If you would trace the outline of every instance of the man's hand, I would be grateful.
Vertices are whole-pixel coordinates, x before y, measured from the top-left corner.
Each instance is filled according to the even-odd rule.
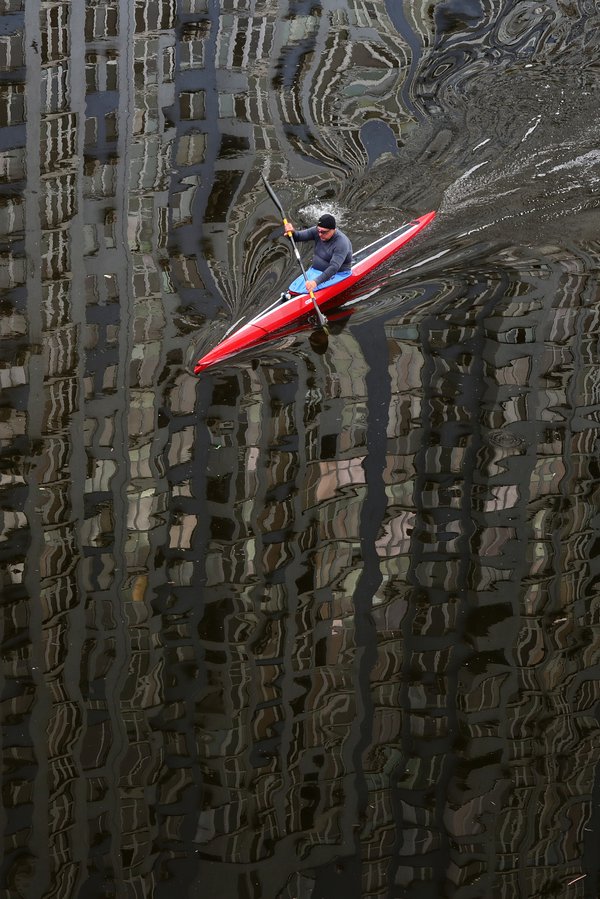
[[[308,280],[304,283],[306,283],[306,288],[308,292],[316,290],[317,284],[316,280]]]
[[[290,222],[286,222],[284,225],[284,232],[285,236],[289,236],[290,238],[293,234],[295,230],[293,226]]]

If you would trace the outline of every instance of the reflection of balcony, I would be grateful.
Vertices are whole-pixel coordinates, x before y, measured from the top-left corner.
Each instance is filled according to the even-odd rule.
[[[360,455],[350,459],[330,460],[319,463],[319,471],[318,478],[315,488],[315,502],[320,503],[346,492],[350,493],[354,491],[347,489],[357,486],[365,486],[365,475],[363,466],[364,456]],[[344,536],[343,527],[336,536]]]

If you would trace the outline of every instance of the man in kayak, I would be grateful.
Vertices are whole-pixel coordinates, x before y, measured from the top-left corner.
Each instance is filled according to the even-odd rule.
[[[306,281],[302,274],[290,284],[288,291],[282,294],[281,301],[289,300],[293,295],[323,289],[351,275],[352,255],[352,247],[349,239],[336,225],[336,221],[333,215],[326,213],[321,215],[316,225],[309,228],[296,231],[290,222],[285,224],[285,234],[296,242],[304,242],[313,240],[315,244],[312,264],[306,272]]]

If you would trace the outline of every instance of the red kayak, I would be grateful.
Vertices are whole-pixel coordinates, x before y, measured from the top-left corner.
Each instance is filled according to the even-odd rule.
[[[242,351],[288,332],[298,320],[307,318],[314,310],[313,300],[307,292],[295,296],[283,303],[278,300],[247,323],[228,335],[212,350],[198,360],[194,369],[196,374]],[[325,311],[341,306],[349,289],[395,253],[432,221],[436,213],[431,211],[391,232],[354,254],[351,274],[346,278],[330,286],[314,292],[320,310]]]

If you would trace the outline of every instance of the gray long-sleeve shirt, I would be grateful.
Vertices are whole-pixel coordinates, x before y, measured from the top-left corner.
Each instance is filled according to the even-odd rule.
[[[322,272],[315,279],[318,285],[326,281],[338,272],[350,271],[352,263],[352,247],[349,238],[337,228],[334,234],[329,240],[323,241],[319,236],[316,226],[293,232],[293,240],[299,242],[314,241],[315,245],[312,266]]]

